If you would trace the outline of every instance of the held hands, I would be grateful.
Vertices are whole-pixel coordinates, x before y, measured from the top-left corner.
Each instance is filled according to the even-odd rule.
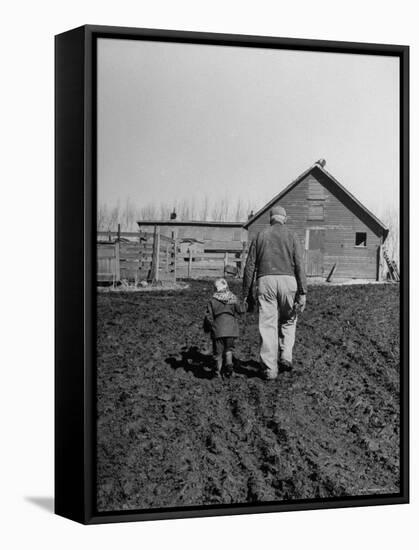
[[[297,307],[298,311],[302,313],[305,310],[306,306],[306,295],[304,294],[299,294],[296,299],[296,301],[295,303]]]
[[[247,297],[243,298],[243,308],[244,306],[246,312],[250,313],[254,312],[256,305],[256,303],[254,299],[252,294],[249,294]]]

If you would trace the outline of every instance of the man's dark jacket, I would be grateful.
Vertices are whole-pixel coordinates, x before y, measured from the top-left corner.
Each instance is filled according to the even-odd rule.
[[[251,291],[254,279],[267,275],[288,275],[295,276],[297,283],[298,292],[304,295],[307,291],[307,285],[302,256],[301,247],[298,237],[283,224],[275,223],[263,230],[255,237],[251,244],[244,271],[243,286],[243,293],[244,297],[248,297],[250,291]]]

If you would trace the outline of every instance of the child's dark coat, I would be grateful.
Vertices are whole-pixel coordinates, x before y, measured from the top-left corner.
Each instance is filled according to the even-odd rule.
[[[230,337],[237,338],[239,335],[239,325],[236,317],[246,311],[246,308],[237,301],[234,303],[225,303],[213,297],[208,304],[204,322],[204,330],[207,332],[211,332],[212,338],[219,338]]]

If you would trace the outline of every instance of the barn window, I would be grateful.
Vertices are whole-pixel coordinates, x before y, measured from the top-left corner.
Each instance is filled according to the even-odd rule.
[[[367,243],[367,234],[364,232],[356,232],[355,241],[355,246],[360,247],[366,247]]]
[[[324,220],[324,206],[322,205],[316,205],[312,204],[314,205],[309,205],[308,212],[308,220],[316,220],[320,221]]]
[[[308,199],[311,200],[324,200],[326,199],[324,187],[316,180],[314,179],[310,179],[308,183]]]

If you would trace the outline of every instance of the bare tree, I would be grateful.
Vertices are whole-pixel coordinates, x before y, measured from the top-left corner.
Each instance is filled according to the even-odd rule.
[[[171,212],[175,209],[179,219],[187,221],[197,220],[202,221],[227,221],[245,222],[251,210],[256,211],[256,204],[250,200],[246,202],[240,197],[234,200],[218,196],[213,198],[206,195],[197,200],[193,197],[183,198],[173,202],[148,203],[144,205],[135,205],[129,197],[122,208],[120,199],[114,205],[102,204],[98,205],[97,220],[97,230],[102,231],[116,231],[119,223],[122,231],[135,231],[137,227],[137,221],[144,220],[169,220]]]
[[[116,230],[120,219],[120,204],[119,199],[115,205],[114,205],[110,211],[110,214],[108,220],[108,225],[107,230],[109,231]]]
[[[241,198],[242,197],[239,197],[236,202],[235,206],[234,207],[234,221],[241,221],[243,218],[243,202]]]
[[[100,231],[105,231],[107,227],[109,214],[108,209],[106,204],[101,204],[98,206],[97,215],[97,230]]]
[[[132,231],[135,221],[135,211],[131,201],[128,197],[123,208],[120,214],[120,222],[122,231]]]
[[[220,209],[220,205],[217,201],[216,203],[213,202],[211,206],[211,219],[214,221],[220,221],[222,213],[221,213]]]
[[[196,219],[196,202],[194,197],[193,197],[189,199],[189,204],[190,212],[189,219],[192,220]]]
[[[389,232],[384,244],[390,258],[394,260],[399,267],[400,265],[400,241],[399,208],[392,206],[388,206],[385,210],[381,218],[383,222],[388,228]]]
[[[221,221],[229,221],[230,219],[230,202],[227,197],[222,198],[224,199],[220,199],[221,205]]]
[[[201,205],[199,211],[199,219],[203,221],[207,221],[209,214],[209,199],[208,195],[205,195],[201,201]]]
[[[137,214],[137,218],[140,220],[150,220],[157,219],[159,218],[158,213],[158,209],[156,205],[151,203],[148,204],[139,208]]]
[[[168,220],[170,219],[170,215],[172,211],[172,209],[169,204],[162,202],[160,203],[159,212],[159,218],[162,220]]]
[[[177,209],[179,217],[182,220],[189,220],[190,218],[190,210],[189,205],[187,199],[183,199],[177,203]]]

